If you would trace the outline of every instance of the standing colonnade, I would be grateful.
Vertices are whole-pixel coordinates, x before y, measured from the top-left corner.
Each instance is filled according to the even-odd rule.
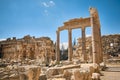
[[[76,29],[81,28],[82,32],[82,51],[84,62],[87,62],[86,46],[86,38],[85,38],[86,36],[85,31],[86,27],[91,27],[92,31],[92,49],[93,59],[93,63],[97,63],[98,64],[103,61],[102,48],[101,38],[100,25],[98,13],[96,9],[95,8],[91,8],[89,9],[90,13],[90,17],[86,18],[78,18],[72,19],[67,22],[64,23],[64,26],[58,28],[57,32],[56,30],[57,37],[56,50],[57,48],[56,53],[56,60],[59,61],[60,61],[60,31],[64,30],[68,30],[68,60],[71,61],[72,61],[73,54],[72,45],[72,29]]]

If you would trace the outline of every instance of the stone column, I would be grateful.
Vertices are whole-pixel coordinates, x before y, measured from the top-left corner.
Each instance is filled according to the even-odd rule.
[[[60,61],[60,50],[59,46],[60,42],[60,32],[58,31],[56,31],[57,37],[56,50],[56,60],[59,61]]]
[[[90,8],[91,21],[92,33],[92,43],[93,57],[93,63],[95,63],[100,64],[98,63],[102,62],[103,58],[102,51],[102,45],[101,38],[100,25],[99,16],[97,10],[94,8]]]
[[[99,40],[100,48],[100,63],[103,62],[103,55],[102,50],[103,52],[102,47],[102,41],[101,34],[101,30],[99,26],[99,36],[100,42]]]
[[[68,60],[71,61],[72,61],[72,53],[73,55],[72,46],[72,30],[70,29],[68,29],[68,38],[69,36],[68,43]]]
[[[93,22],[93,17],[91,17],[91,21],[92,33],[92,46],[93,58],[93,63],[98,63],[98,59],[96,59],[100,56],[98,56],[97,47],[97,43],[96,38],[97,40],[96,36],[95,32],[96,34],[96,29],[93,23],[94,21]]]
[[[90,22],[91,20],[92,34],[92,43],[93,57],[93,63],[95,63],[99,64],[100,63],[102,58],[101,59],[102,55],[102,47],[101,43],[102,45],[101,40],[100,26],[99,16],[97,10],[94,8],[90,8],[90,13],[91,17],[89,18],[91,18]]]
[[[93,54],[93,63],[95,63],[99,64],[100,56],[100,52],[99,45],[100,47],[99,40],[99,33],[98,35],[99,31],[98,33],[98,27],[95,22],[96,22],[94,18],[95,17],[91,17],[91,21],[92,33],[92,48],[93,52],[92,50]]]
[[[87,60],[86,49],[86,45],[85,32],[85,27],[82,27],[82,53],[84,62],[88,61]]]

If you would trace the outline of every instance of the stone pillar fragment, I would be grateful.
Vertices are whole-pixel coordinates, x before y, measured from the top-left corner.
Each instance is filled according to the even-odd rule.
[[[86,45],[85,32],[85,28],[83,26],[82,31],[82,53],[84,62],[88,61],[87,60],[86,49]]]
[[[92,34],[92,43],[93,57],[93,63],[95,63],[99,64],[102,60],[103,59],[102,56],[103,58],[102,53],[102,47],[101,38],[100,27],[100,23],[98,13],[96,9],[94,8],[90,8],[91,20]]]
[[[60,50],[59,46],[60,42],[60,32],[58,31],[56,31],[57,36],[57,40],[56,47],[57,47],[56,54],[56,60],[59,61],[60,61]]]
[[[68,60],[71,61],[72,61],[73,50],[72,49],[72,30],[70,29],[68,29],[68,38],[69,36],[68,43]]]

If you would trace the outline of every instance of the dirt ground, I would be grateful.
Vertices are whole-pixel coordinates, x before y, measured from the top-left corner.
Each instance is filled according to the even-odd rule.
[[[111,64],[107,65],[108,69],[105,71],[100,72],[104,75],[102,77],[101,75],[101,80],[120,80],[120,64],[118,65],[114,64],[110,65]]]

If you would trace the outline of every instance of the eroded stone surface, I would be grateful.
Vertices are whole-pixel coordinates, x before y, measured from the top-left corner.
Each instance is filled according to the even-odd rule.
[[[28,35],[24,37],[25,38],[19,39],[14,38],[12,39],[10,38],[4,41],[0,41],[0,56],[1,54],[0,58],[1,57],[5,59],[9,62],[11,61],[11,63],[16,62],[23,60],[36,59],[40,61],[40,63],[44,63],[48,65],[51,60],[55,60],[55,47],[52,40],[48,37],[44,37],[38,38],[32,37]],[[33,64],[32,62],[28,62],[29,64]]]

